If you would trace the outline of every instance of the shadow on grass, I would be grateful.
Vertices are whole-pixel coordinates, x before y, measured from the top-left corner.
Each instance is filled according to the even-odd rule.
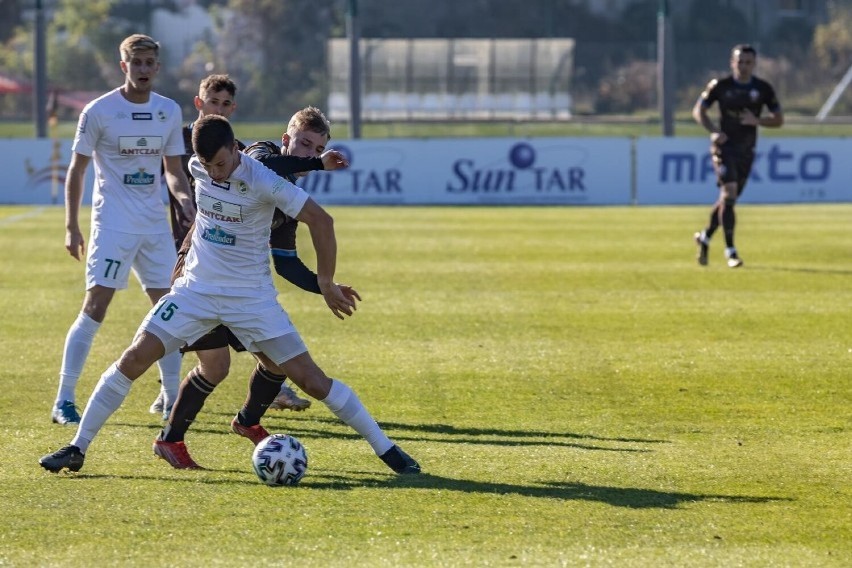
[[[436,489],[472,493],[511,495],[572,501],[594,501],[614,506],[638,509],[651,508],[675,509],[684,504],[700,502],[745,503],[764,503],[793,500],[785,497],[766,497],[674,492],[639,488],[590,485],[578,482],[544,482],[534,485],[523,485],[456,479],[428,474],[395,476],[380,485],[416,489]],[[320,487],[324,485],[330,488],[337,488],[339,483],[321,483]]]
[[[332,473],[314,472],[297,488],[279,488],[283,490],[323,490],[346,491],[357,489],[417,489],[451,491],[474,494],[516,495],[534,498],[597,502],[617,507],[636,509],[675,509],[689,503],[708,502],[742,504],[758,504],[793,500],[786,497],[766,497],[662,491],[640,488],[591,485],[578,482],[543,482],[533,485],[525,485],[458,479],[428,474],[398,476],[364,472]],[[221,485],[236,485],[257,486],[258,482],[250,472],[227,469],[209,469],[198,471],[168,472],[161,476],[135,475],[88,474],[80,473],[59,475],[64,479],[90,480],[107,479]],[[213,474],[229,473],[246,474],[237,479],[230,477],[209,477]]]
[[[396,422],[380,422],[382,428],[392,433],[392,438],[398,442],[413,441],[455,443],[482,445],[567,447],[587,450],[638,453],[651,452],[648,448],[611,447],[600,445],[594,442],[622,444],[656,444],[669,443],[664,440],[621,437],[604,437],[587,434],[550,432],[529,430],[508,430],[492,428],[461,428],[445,424],[407,424]],[[284,431],[295,436],[345,440],[362,440],[360,436],[336,418],[299,415],[292,413],[270,413],[265,416],[263,424],[270,431]],[[209,412],[206,416],[220,416],[228,418],[221,427],[208,427],[197,421],[189,431],[188,437],[194,433],[217,434],[231,434],[229,423],[233,413]],[[112,423],[116,426],[131,427],[159,430],[161,425],[154,424]],[[340,427],[342,431],[331,430],[327,426]],[[278,426],[282,421],[287,427]],[[578,440],[590,440],[584,444]],[[312,427],[319,423],[321,427]]]
[[[532,497],[601,502],[612,506],[632,508],[676,508],[682,504],[705,501],[735,503],[762,503],[791,500],[788,498],[741,496],[712,494],[672,492],[647,489],[590,485],[577,482],[545,482],[540,485],[519,485],[454,479],[426,474],[418,476],[402,476],[392,479],[395,486],[417,488],[437,488],[454,491],[484,493],[514,494]]]
[[[775,266],[748,264],[748,271],[786,272],[816,274],[843,275],[852,276],[852,270],[815,268],[799,267]]]

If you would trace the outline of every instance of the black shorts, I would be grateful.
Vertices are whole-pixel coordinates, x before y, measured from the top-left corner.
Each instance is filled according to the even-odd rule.
[[[720,186],[730,183],[737,183],[738,190],[737,197],[741,195],[749,177],[754,159],[754,152],[751,148],[735,147],[724,145],[721,147],[713,147],[713,161],[714,167],[717,177],[717,184]]]
[[[232,333],[230,329],[223,325],[219,325],[193,343],[180,349],[181,354],[191,351],[202,351],[218,349],[229,346],[238,352],[242,352],[246,350],[236,336]]]

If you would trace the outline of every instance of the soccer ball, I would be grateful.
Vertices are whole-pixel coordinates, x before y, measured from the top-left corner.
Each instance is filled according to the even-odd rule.
[[[261,481],[270,486],[297,485],[307,471],[308,459],[304,447],[299,440],[286,434],[271,434],[256,446],[252,455],[253,468]]]

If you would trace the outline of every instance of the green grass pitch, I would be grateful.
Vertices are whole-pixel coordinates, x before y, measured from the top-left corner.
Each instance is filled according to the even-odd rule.
[[[422,476],[397,478],[373,455],[368,445],[317,403],[306,413],[270,412],[264,420],[269,431],[296,434],[306,445],[311,465],[300,487],[272,489],[260,484],[250,467],[251,443],[227,432],[229,421],[243,400],[252,358],[234,354],[231,376],[211,397],[186,440],[203,471],[176,471],[153,456],[150,445],[161,423],[146,411],[157,392],[156,367],[137,381],[126,402],[94,441],[82,472],[53,475],[39,468],[37,458],[69,442],[73,431],[49,423],[65,332],[81,306],[84,267],[65,253],[62,208],[0,207],[0,448],[0,566],[847,566],[852,555],[852,268],[851,205],[845,205],[739,206],[738,245],[746,266],[735,271],[725,267],[719,234],[706,269],[695,264],[692,233],[704,224],[710,207],[333,208],[339,240],[338,280],[354,285],[364,299],[355,317],[342,323],[331,315],[320,298],[278,281],[281,298],[321,367],[351,385],[381,424],[425,468]],[[82,406],[102,371],[125,349],[146,310],[146,300],[133,278],[129,289],[118,294],[97,337],[78,390]],[[309,234],[300,228],[301,257],[313,265]]]

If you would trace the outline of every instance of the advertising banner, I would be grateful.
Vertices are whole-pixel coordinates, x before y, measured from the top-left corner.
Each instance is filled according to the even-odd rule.
[[[764,137],[759,140],[751,174],[741,198],[742,203],[848,202],[852,199],[852,140],[841,138],[774,138]],[[641,137],[636,140],[636,196],[638,205],[665,204],[711,204],[719,194],[709,149],[709,138],[655,138]]]
[[[0,204],[64,204],[64,184],[71,156],[72,140],[28,139],[0,139],[0,153],[3,157],[3,180],[0,180]],[[94,175],[90,165],[85,180],[83,203],[90,205]]]
[[[333,172],[315,172],[299,182],[318,202],[326,204],[358,204],[505,205],[528,204],[587,205],[629,204],[631,196],[630,140],[609,138],[465,139],[453,139],[332,141],[329,147],[342,151],[350,160],[350,169]]]

